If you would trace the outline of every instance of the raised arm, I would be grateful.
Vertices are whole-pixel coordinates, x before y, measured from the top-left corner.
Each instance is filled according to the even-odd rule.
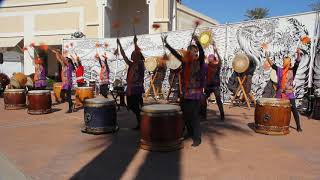
[[[218,64],[220,67],[222,64],[221,57],[219,53],[218,54],[218,50],[216,46],[215,42],[213,42],[213,49],[214,51],[217,55],[219,61]]]
[[[197,36],[193,36],[193,38],[195,41],[199,51],[199,59],[201,64],[204,63],[205,55],[203,48]]]
[[[119,39],[117,39],[117,42],[120,48],[120,52],[123,58],[127,65],[130,65],[132,63],[128,58],[125,53],[123,49]]]
[[[301,54],[300,49],[297,49],[296,53],[297,55],[297,59],[296,57],[295,63],[293,67],[293,71],[294,77],[298,69],[299,65],[301,61]]]
[[[56,59],[58,60],[61,65],[63,65],[62,55],[56,50],[52,49],[51,50],[55,55]]]
[[[183,57],[174,49],[168,44],[167,40],[167,36],[163,36],[165,37],[161,37],[163,38],[163,43],[164,41],[165,46],[178,60],[182,61],[183,59]]]
[[[267,61],[274,70],[278,69],[277,68],[277,66],[273,63],[271,59],[270,60],[269,52],[265,52],[266,59]]]
[[[95,56],[95,57],[98,61],[100,65],[101,68],[102,66],[102,64],[100,56],[97,52]]]

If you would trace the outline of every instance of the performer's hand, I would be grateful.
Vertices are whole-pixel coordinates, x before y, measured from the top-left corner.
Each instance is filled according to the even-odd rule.
[[[134,35],[134,39],[133,40],[135,44],[136,44],[138,40],[136,35]]]
[[[95,57],[96,59],[100,59],[100,57],[98,53],[96,53]]]
[[[166,44],[167,44],[167,35],[162,35],[161,37],[163,42]]]
[[[197,42],[198,40],[199,42],[198,37],[199,36],[194,35],[193,34],[192,39]]]

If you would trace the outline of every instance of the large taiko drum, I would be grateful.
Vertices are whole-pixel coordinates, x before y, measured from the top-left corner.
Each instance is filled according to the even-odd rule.
[[[144,62],[146,70],[150,72],[151,72],[155,71],[158,65],[157,59],[159,58],[157,57],[148,57],[147,59],[146,57],[145,64]]]
[[[276,71],[273,69],[272,68],[270,75],[270,79],[272,82],[277,83],[278,81],[278,79]]]
[[[51,98],[51,92],[48,90],[31,90],[33,91],[29,91],[27,97],[28,95],[28,113],[31,114],[46,114],[51,112],[52,103]]]
[[[53,89],[54,93],[55,101],[58,103],[62,102],[61,95],[60,97],[62,88],[62,83],[60,82],[56,83],[53,84]]]
[[[93,89],[92,87],[77,87],[76,92],[76,104],[79,105],[83,105],[85,100],[88,99],[94,98],[94,94]]]
[[[271,135],[284,135],[289,133],[289,128],[291,116],[291,107],[290,102],[289,100],[272,98],[262,98],[257,101],[257,105],[255,109],[255,131],[258,133],[266,134]]]
[[[179,68],[182,64],[181,61],[176,58],[173,54],[169,54],[168,58],[167,67],[170,69],[175,70]],[[177,51],[182,57],[183,55],[183,54],[182,50],[178,51]]]
[[[239,73],[243,73],[244,72],[249,68],[250,62],[250,61],[247,55],[240,53],[236,55],[233,60],[232,64],[232,68],[233,68],[235,72]]]
[[[86,127],[82,128],[82,132],[93,134],[113,133],[114,132],[118,130],[117,122],[116,105],[115,101],[109,99],[103,98],[99,97],[101,98],[86,99],[85,101],[84,108],[84,118],[85,126]]]
[[[141,133],[140,148],[151,151],[174,151],[182,148],[183,146],[182,141],[182,137],[184,125],[184,121],[182,115],[180,107],[176,105],[162,104],[156,104],[152,105],[147,105],[142,108],[141,117],[141,122],[140,129]]]
[[[24,88],[27,82],[27,76],[22,73],[14,73],[10,80],[10,83],[12,87],[16,89],[23,88]]]
[[[6,89],[4,92],[4,99],[5,109],[7,110],[11,110],[24,109],[26,106],[26,94],[24,89]]]

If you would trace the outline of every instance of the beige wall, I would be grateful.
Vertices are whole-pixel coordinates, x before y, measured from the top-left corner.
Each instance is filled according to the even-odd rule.
[[[2,24],[6,23],[6,19],[11,18],[16,18],[15,25],[10,25],[5,29],[0,28],[0,37],[1,33],[10,32],[23,32],[24,22],[24,17],[29,16],[34,17],[33,24],[34,22],[33,28],[35,32],[40,31],[52,31],[47,33],[53,35],[57,34],[57,32],[53,32],[59,30],[59,35],[66,35],[66,37],[70,37],[70,33],[71,33],[77,30],[81,31],[89,37],[99,37],[99,34],[97,34],[99,26],[99,20],[98,7],[96,1],[97,0],[30,0],[26,1],[18,0],[11,0],[3,2],[3,7],[0,8],[0,23]],[[90,28],[86,28],[87,24]],[[27,22],[28,24],[33,22]],[[92,24],[96,24],[93,27]],[[90,30],[87,33],[86,30]],[[97,30],[92,30],[94,28]]]
[[[177,4],[177,30],[181,30],[192,29],[194,25],[194,21],[199,20],[201,21],[201,23],[200,27],[207,27],[216,25],[220,24],[217,21],[211,18],[197,12],[183,5],[179,4]]]

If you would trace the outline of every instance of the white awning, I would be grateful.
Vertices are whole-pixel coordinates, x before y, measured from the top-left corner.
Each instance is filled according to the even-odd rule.
[[[21,40],[22,42],[23,37],[15,37],[13,38],[0,38],[0,47],[15,47]]]

